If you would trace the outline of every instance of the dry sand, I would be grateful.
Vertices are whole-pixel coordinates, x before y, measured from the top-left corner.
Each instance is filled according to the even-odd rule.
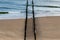
[[[50,17],[42,17],[36,18],[36,28],[37,36],[37,40],[60,40],[60,17],[59,16],[53,17],[54,16]],[[10,19],[8,20],[0,20],[0,40],[24,40],[24,28],[25,22],[24,24],[25,20],[23,19]],[[27,40],[34,40],[33,33],[33,31],[32,26],[33,28],[32,23],[32,18],[30,19],[28,19],[28,23],[27,36]]]
[[[18,19],[14,19],[12,20],[0,20],[0,40],[23,40],[24,32],[23,33],[24,29],[24,20]]]
[[[41,40],[39,39],[46,40],[60,40],[60,17],[58,16],[54,17],[48,17],[36,18],[36,22],[37,32],[37,40]]]

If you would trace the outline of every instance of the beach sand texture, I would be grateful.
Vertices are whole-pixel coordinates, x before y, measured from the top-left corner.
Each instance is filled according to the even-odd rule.
[[[55,17],[51,16],[53,17],[37,17],[36,20],[36,28],[37,40],[60,40],[60,17],[58,16],[53,16]],[[25,22],[24,24],[25,20],[23,19],[9,19],[7,20],[0,20],[0,40],[24,40],[24,28]],[[28,22],[27,33],[27,40],[34,40],[34,39],[33,35],[34,37],[33,32],[32,19],[31,17],[29,20],[28,18]]]
[[[24,29],[24,20],[19,19],[15,19],[9,20],[11,19],[7,20],[0,20],[0,40],[23,40],[24,32],[23,33]]]

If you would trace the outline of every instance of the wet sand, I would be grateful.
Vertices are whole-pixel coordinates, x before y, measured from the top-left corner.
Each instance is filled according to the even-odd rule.
[[[37,17],[36,20],[36,28],[37,40],[60,40],[60,17],[58,16],[54,17],[56,16],[52,17],[54,16],[50,17]],[[7,20],[0,20],[0,40],[24,40],[24,28],[25,22],[24,24],[25,20],[26,19],[9,19]],[[28,22],[27,33],[27,40],[34,40],[33,32],[32,19],[31,17],[29,20],[28,18]]]

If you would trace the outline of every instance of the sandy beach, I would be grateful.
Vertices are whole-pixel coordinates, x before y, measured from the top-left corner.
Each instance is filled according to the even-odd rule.
[[[23,40],[24,32],[24,20],[20,19],[9,19],[7,20],[0,20],[0,40]]]
[[[44,40],[60,40],[60,17],[58,16],[53,16],[55,17],[51,16],[53,17],[48,17],[36,18],[36,22],[37,30],[37,40],[41,40],[39,39]]]
[[[52,16],[50,17],[37,17],[36,20],[36,28],[37,36],[37,40],[41,40],[39,39],[44,40],[60,40],[60,17],[58,16],[53,16],[55,17]],[[0,40],[24,40],[24,28],[25,22],[24,24],[25,20],[26,19],[9,19],[7,20],[0,20]],[[30,18],[29,20],[28,18],[28,23],[27,36],[27,40],[34,40],[33,33],[33,31],[32,26],[33,28],[32,23],[32,18]]]

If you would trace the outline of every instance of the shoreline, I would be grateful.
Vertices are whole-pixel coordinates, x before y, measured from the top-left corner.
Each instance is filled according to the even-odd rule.
[[[15,13],[16,14],[12,13],[8,13],[10,14],[1,14],[0,16],[0,20],[5,19],[25,19],[26,15],[25,17],[25,14]],[[36,19],[38,17],[47,17],[56,16],[60,16],[60,13],[47,13],[45,14],[35,14]],[[32,14],[28,15],[29,20],[31,17],[32,19]]]
[[[20,19],[25,20],[25,18],[0,18],[0,20],[16,20]],[[60,16],[45,16],[43,17],[34,17],[37,18],[44,18],[55,17],[60,17]],[[32,17],[27,18],[30,19],[32,19]]]

